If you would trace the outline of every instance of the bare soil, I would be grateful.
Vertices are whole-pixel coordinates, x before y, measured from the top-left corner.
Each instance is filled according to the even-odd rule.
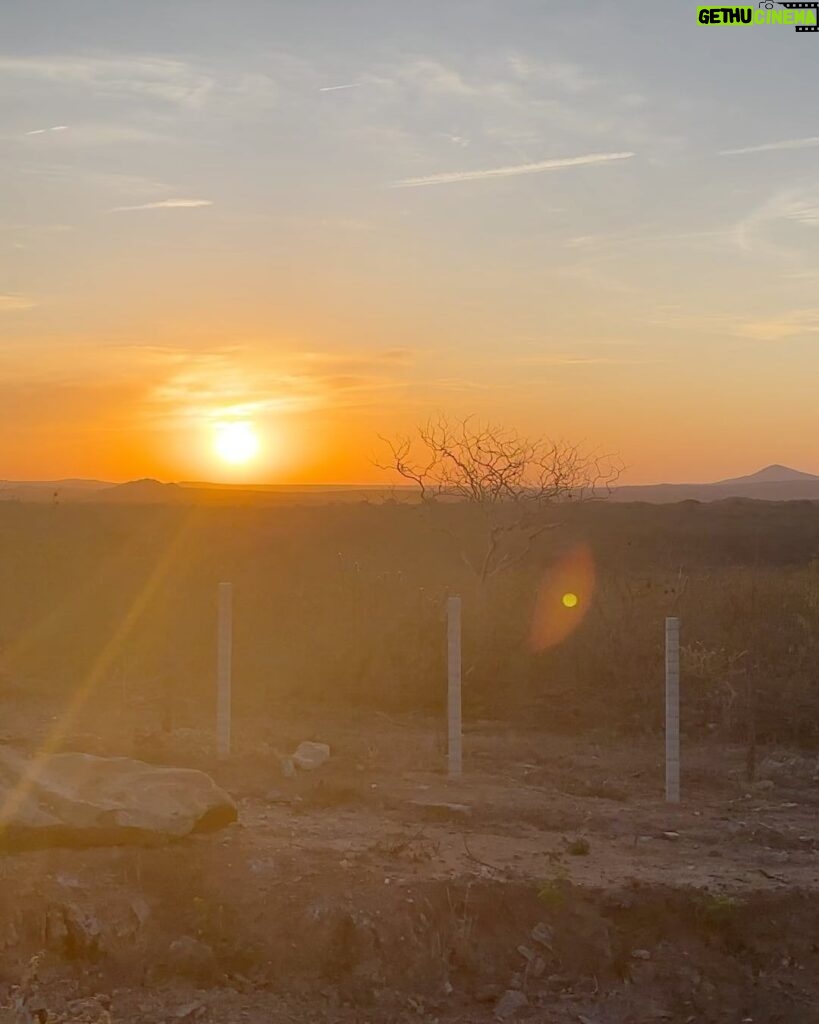
[[[206,730],[144,731],[118,736],[100,720],[64,737],[62,746],[205,768],[236,798],[241,820],[227,830],[156,848],[58,849],[7,855],[0,862],[0,1006],[21,1002],[41,1018],[71,1021],[325,1022],[474,1022],[502,1019],[585,1024],[642,1024],[650,1021],[809,1024],[819,1021],[819,760],[786,750],[762,750],[755,783],[744,779],[744,751],[714,742],[684,750],[684,802],[676,808],[663,802],[662,739],[565,738],[486,723],[471,723],[465,741],[465,775],[457,784],[446,780],[441,722],[364,713],[341,718],[302,711],[282,719],[239,722],[233,758],[218,762]],[[330,743],[332,759],[314,772],[283,775],[280,759],[306,738]],[[6,739],[33,748],[47,740],[49,715],[25,725],[10,712],[4,719]]]

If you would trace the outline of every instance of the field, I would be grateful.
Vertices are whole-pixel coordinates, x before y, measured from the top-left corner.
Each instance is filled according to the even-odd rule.
[[[388,505],[269,510],[0,506],[3,740],[25,750],[56,747],[204,768],[234,796],[241,819],[227,830],[156,848],[64,849],[8,854],[0,860],[0,1007],[20,984],[54,1019],[69,1021],[342,1022],[523,1020],[615,1024],[648,1022],[815,1022],[819,1011],[816,661],[819,522],[816,505],[731,502],[713,506],[595,506],[576,510],[520,567],[482,587],[472,581],[452,537],[470,542],[470,522],[428,523],[413,509]],[[592,552],[596,575],[587,613],[559,644],[540,650],[530,640],[538,587],[580,544]],[[671,808],[662,800],[662,620],[673,612],[683,622],[683,804]],[[455,589],[465,597],[465,778],[452,784],[444,776],[444,598]],[[236,587],[235,751],[222,763],[213,751],[215,589],[226,578]],[[287,776],[281,759],[306,738],[329,743],[333,756],[317,771]]]

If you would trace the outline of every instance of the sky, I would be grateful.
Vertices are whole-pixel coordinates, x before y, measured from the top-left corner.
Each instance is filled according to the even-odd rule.
[[[819,473],[819,353],[819,36],[782,26],[701,26],[689,0],[647,6],[644,0],[412,0],[27,0],[0,10],[0,478],[204,479],[243,482],[378,482],[379,436],[406,433],[433,414],[468,415],[621,453],[627,482],[705,480],[738,475],[775,461]],[[220,432],[238,423],[258,444],[258,454],[235,466],[219,455]]]

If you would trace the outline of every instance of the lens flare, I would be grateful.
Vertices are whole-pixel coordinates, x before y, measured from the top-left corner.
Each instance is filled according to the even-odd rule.
[[[586,544],[578,544],[567,551],[546,573],[539,588],[533,617],[530,637],[532,648],[537,651],[546,650],[563,642],[582,622],[590,606],[595,584],[595,565],[590,547]]]

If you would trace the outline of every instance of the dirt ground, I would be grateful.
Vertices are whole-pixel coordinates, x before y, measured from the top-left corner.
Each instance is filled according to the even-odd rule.
[[[219,763],[205,729],[133,730],[127,736],[97,720],[67,733],[61,746],[205,768],[235,797],[240,821],[226,830],[161,847],[39,851],[0,858],[0,1006],[21,1001],[42,1020],[245,1022],[476,1022],[497,1019],[586,1024],[819,1022],[819,759],[785,750],[760,750],[756,783],[744,780],[744,752],[716,742],[684,749],[683,803],[676,808],[663,802],[662,739],[572,738],[473,722],[466,731],[464,779],[454,784],[446,780],[441,722],[367,714],[329,717],[303,711],[267,721],[258,717],[237,723],[234,757]],[[280,761],[305,738],[329,743],[333,756],[322,768],[288,777]],[[48,735],[48,719],[25,731],[10,713],[4,717],[4,740],[35,748]],[[0,1020],[23,1023],[9,1008]]]

